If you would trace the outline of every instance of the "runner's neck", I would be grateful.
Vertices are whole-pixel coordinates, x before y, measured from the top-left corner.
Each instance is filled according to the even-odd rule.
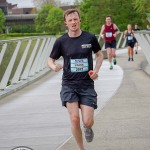
[[[79,37],[82,33],[82,31],[80,30],[76,31],[72,32],[74,31],[69,31],[68,33],[69,37]]]
[[[106,23],[107,26],[111,26],[112,23]]]

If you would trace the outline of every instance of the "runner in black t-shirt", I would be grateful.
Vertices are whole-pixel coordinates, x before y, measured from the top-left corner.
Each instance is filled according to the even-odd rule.
[[[87,142],[92,142],[94,135],[92,128],[91,128],[94,122],[94,111],[97,107],[97,94],[94,88],[94,81],[98,77],[98,73],[101,66],[103,60],[103,56],[101,50],[101,48],[95,36],[94,35],[84,31],[81,31],[80,26],[80,17],[79,12],[75,9],[70,9],[64,12],[64,22],[68,28],[68,32],[56,40],[49,58],[48,63],[49,67],[53,70],[57,72],[63,68],[62,84],[62,88],[60,94],[62,102],[62,105],[67,107],[70,116],[71,126],[72,132],[75,139],[80,150],[85,150],[83,145],[82,132],[80,126],[80,121],[79,108],[81,109],[82,119],[84,126],[85,137]],[[57,64],[55,60],[59,59],[62,55],[64,61],[63,66]],[[92,55],[94,52],[96,55],[96,64],[94,68],[93,67],[93,59]],[[93,70],[93,74],[89,76],[88,71]]]

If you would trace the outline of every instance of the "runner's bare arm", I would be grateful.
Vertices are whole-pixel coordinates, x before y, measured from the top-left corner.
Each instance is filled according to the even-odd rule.
[[[126,37],[127,29],[124,33],[124,40]]]
[[[117,25],[115,23],[114,25],[114,29],[115,29],[117,34],[121,33],[120,32],[120,31]]]
[[[90,78],[94,80],[98,78],[98,73],[103,61],[103,55],[101,51],[98,51],[96,54],[96,64],[94,69],[92,75],[90,75]]]
[[[103,39],[104,35],[103,37],[104,31],[104,25],[103,25],[100,32],[100,35]]]
[[[96,54],[96,64],[94,70],[97,74],[98,73],[103,61],[103,55],[102,51],[98,51]]]
[[[118,33],[119,35],[120,31],[116,24],[113,24],[114,30],[116,31],[113,35],[115,38],[117,35]]]
[[[55,59],[53,59],[49,57],[48,60],[48,65],[53,71],[57,72],[63,68],[62,65],[58,64],[55,63]]]

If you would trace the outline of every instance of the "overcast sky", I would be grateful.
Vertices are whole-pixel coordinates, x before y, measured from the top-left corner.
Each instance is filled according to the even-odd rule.
[[[7,0],[8,3],[17,4],[19,4],[16,6],[21,7],[33,7],[34,6],[32,2],[32,0]],[[61,0],[63,3],[63,1],[66,2],[72,2],[75,0]]]

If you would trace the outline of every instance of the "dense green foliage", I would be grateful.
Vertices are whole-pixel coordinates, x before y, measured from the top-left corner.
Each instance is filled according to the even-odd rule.
[[[64,31],[63,18],[63,10],[61,10],[61,9],[57,7],[54,7],[50,9],[47,17],[46,20],[47,25],[50,32],[59,33],[62,31]]]
[[[14,33],[32,33],[36,32],[35,27],[35,25],[21,24],[20,25],[16,25],[11,27],[11,31],[9,32]]]
[[[39,32],[47,32],[48,31],[47,27],[48,28],[47,26],[46,19],[48,16],[48,14],[49,10],[53,7],[51,5],[47,5],[45,6],[38,12],[38,16],[37,16],[35,21],[36,27],[36,31]]]
[[[64,31],[63,18],[63,13],[62,9],[61,9],[57,7],[55,7],[51,5],[45,5],[40,11],[38,14],[38,15],[35,22],[36,26],[36,31],[39,32],[49,32],[53,34],[59,33],[63,31]]]
[[[150,1],[148,0],[134,0],[133,3],[135,9],[137,13],[144,14],[147,12],[150,12]]]
[[[107,15],[111,15],[113,19],[113,22],[116,23],[120,30],[123,31],[126,29],[127,25],[127,24],[131,24],[134,26],[135,23],[139,23],[138,24],[141,29],[145,29],[146,27],[147,22],[146,17],[146,12],[149,12],[150,6],[149,0],[99,0],[83,0],[80,5],[80,9],[82,24],[82,29],[98,34],[100,31],[101,27],[105,22],[105,18]]]
[[[4,24],[6,19],[5,19],[3,11],[0,9],[0,33],[2,33],[3,32],[5,28]]]
[[[7,40],[12,39],[25,37],[36,36],[41,36],[50,35],[50,33],[37,33],[33,32],[35,33],[16,33],[2,34],[0,36],[0,40]]]

